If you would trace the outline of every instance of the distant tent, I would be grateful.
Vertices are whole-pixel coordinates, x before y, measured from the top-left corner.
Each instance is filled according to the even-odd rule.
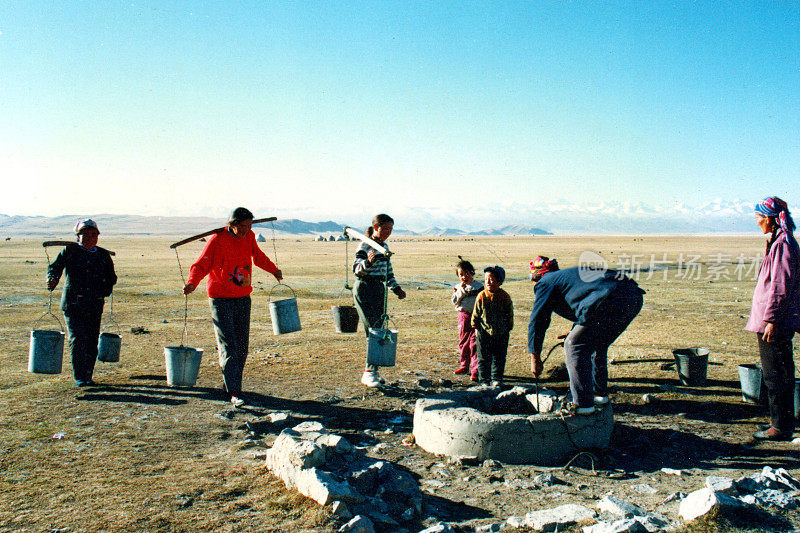
[[[256,240],[258,242],[265,242],[268,240],[262,235],[264,234],[259,233],[258,235],[257,233]]]
[[[335,241],[335,237],[332,235],[330,235],[328,239],[328,241]]]
[[[318,235],[315,239],[315,241],[320,242],[320,241],[324,241],[326,240],[322,235]]]
[[[335,239],[338,241],[344,241],[348,240],[344,235],[340,235]]]

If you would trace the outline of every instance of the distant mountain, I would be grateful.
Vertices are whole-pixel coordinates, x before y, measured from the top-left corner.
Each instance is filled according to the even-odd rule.
[[[752,201],[716,199],[696,206],[677,203],[668,207],[656,207],[636,202],[603,202],[578,204],[560,200],[548,203],[464,206],[431,209],[411,207],[393,209],[392,214],[397,222],[394,235],[424,235],[447,236],[482,235],[492,236],[574,234],[680,234],[713,233],[755,233]],[[176,217],[104,214],[93,216],[104,234],[125,235],[155,235],[188,236],[222,226],[225,220],[207,217]],[[70,235],[76,221],[87,216],[82,214],[53,217],[0,215],[0,235],[41,235],[55,238]],[[309,222],[293,218],[282,219],[254,227],[254,231],[269,237],[274,228],[276,235],[339,236],[345,224],[331,220],[320,222]],[[343,213],[342,219],[361,220],[355,227],[362,231],[365,227],[363,214]],[[546,229],[542,227],[541,221],[547,221]]]

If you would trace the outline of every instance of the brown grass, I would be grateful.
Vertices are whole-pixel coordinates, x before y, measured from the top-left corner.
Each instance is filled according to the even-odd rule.
[[[335,527],[325,510],[287,490],[261,467],[264,448],[243,446],[242,413],[230,420],[218,415],[228,408],[218,393],[219,379],[213,334],[203,287],[188,299],[187,345],[205,349],[200,376],[195,389],[169,389],[164,382],[163,347],[182,342],[184,300],[175,255],[166,238],[122,238],[104,235],[100,244],[117,252],[115,262],[120,281],[115,291],[113,314],[123,336],[122,361],[115,364],[98,363],[95,379],[107,386],[93,390],[73,388],[67,353],[62,375],[36,375],[26,371],[29,329],[47,309],[44,273],[47,264],[39,240],[15,239],[0,244],[0,333],[5,344],[0,356],[0,426],[5,446],[0,452],[0,531],[38,531],[64,527],[77,531],[322,531]],[[455,315],[448,300],[458,254],[470,259],[478,268],[497,263],[507,268],[506,289],[514,300],[516,325],[511,338],[507,374],[511,380],[530,381],[525,332],[533,298],[527,264],[537,253],[557,257],[563,266],[573,266],[583,250],[599,252],[614,265],[632,254],[673,260],[695,254],[714,264],[714,254],[754,257],[762,251],[762,238],[754,237],[545,237],[429,239],[400,237],[392,241],[394,269],[410,296],[401,302],[391,297],[389,313],[400,332],[398,366],[383,373],[409,388],[417,378],[451,379],[455,362]],[[395,398],[364,390],[357,382],[364,362],[364,336],[334,334],[329,307],[348,298],[341,293],[350,259],[345,260],[344,243],[314,242],[305,238],[278,240],[278,264],[298,297],[303,330],[283,337],[272,335],[268,312],[268,293],[275,280],[262,272],[256,273],[250,356],[245,373],[245,388],[262,396],[269,409],[307,410],[307,415],[355,432],[378,422],[383,413],[412,410],[414,395]],[[620,412],[624,428],[658,428],[668,424],[689,432],[715,431],[713,439],[734,445],[750,434],[757,420],[736,401],[736,365],[757,360],[754,335],[743,331],[754,280],[681,279],[674,270],[640,276],[640,284],[648,291],[642,313],[611,350],[620,359],[670,357],[673,348],[706,345],[719,365],[708,368],[712,385],[700,398],[664,393],[663,400],[693,403],[728,415],[725,424],[700,428],[692,420],[659,418],[659,414]],[[656,363],[612,365],[611,376],[618,389],[615,401],[640,411],[642,392],[660,392],[658,384],[674,381],[674,371],[661,371]],[[501,502],[499,496],[474,505],[499,518],[526,509],[524,498]],[[203,244],[195,243],[179,248],[184,275]],[[556,317],[545,341],[549,347],[570,325]],[[424,463],[432,459],[417,448],[401,450],[396,454],[409,454]],[[463,495],[440,494],[445,499],[468,501],[469,487]],[[133,336],[130,329],[141,325],[150,333]],[[57,308],[57,289],[52,310],[63,320]],[[272,257],[272,243],[266,243],[264,250]],[[547,366],[559,364],[558,355]]]

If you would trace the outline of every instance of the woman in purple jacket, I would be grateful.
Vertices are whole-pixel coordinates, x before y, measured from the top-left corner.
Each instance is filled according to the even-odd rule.
[[[795,424],[794,409],[794,392],[795,370],[792,341],[795,331],[800,330],[800,248],[793,235],[795,227],[786,203],[777,197],[770,197],[757,204],[755,208],[757,223],[765,235],[770,235],[754,292],[750,316],[745,329],[757,334],[763,376],[767,389],[771,423],[767,428],[754,434],[756,439],[779,440],[791,440]]]

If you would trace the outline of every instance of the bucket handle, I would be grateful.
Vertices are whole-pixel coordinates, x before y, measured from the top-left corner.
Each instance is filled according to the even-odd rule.
[[[338,302],[341,302],[343,293],[347,292],[350,296],[349,300],[352,300],[352,287],[350,287],[346,282],[345,285],[339,290],[337,294],[337,298],[336,298]]]
[[[33,323],[32,330],[36,330],[36,327],[39,322],[44,318],[48,316],[48,315],[53,317],[59,325],[59,330],[63,333],[64,329],[60,319],[48,309],[48,311],[42,315]]]
[[[271,302],[271,298],[273,290],[277,287],[280,286],[284,286],[288,288],[292,293],[293,297],[296,298],[296,294],[294,290],[288,285],[281,282],[280,282],[276,284],[275,284],[270,290],[268,294],[268,302]]]
[[[108,327],[109,322],[113,323],[114,327],[116,330],[118,335],[121,335],[121,330],[118,322],[114,319],[113,314],[113,292],[110,296],[110,303],[108,320],[105,325],[102,329],[104,332]]]
[[[44,318],[49,315],[53,317],[59,325],[59,329],[62,333],[65,330],[60,320],[56,315],[52,313],[52,295],[53,291],[47,291],[49,292],[47,312],[42,315],[33,323],[32,330],[36,330],[36,325]],[[48,258],[49,261],[49,255]]]
[[[391,333],[391,328],[388,327],[389,323],[392,323],[396,330],[397,326],[391,318],[387,318],[386,322],[384,324],[385,327],[379,328],[370,328],[375,329],[382,330],[384,333],[377,335],[379,342],[383,343],[387,342],[391,343],[395,343],[398,341],[393,340]]]

